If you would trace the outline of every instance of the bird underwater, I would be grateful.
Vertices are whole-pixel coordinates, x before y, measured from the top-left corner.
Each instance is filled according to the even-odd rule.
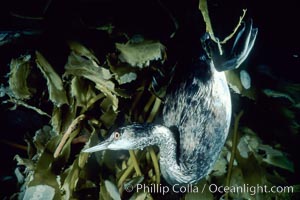
[[[225,76],[224,71],[238,68],[248,56],[255,42],[258,30],[252,27],[252,20],[248,25],[243,27],[238,34],[234,43],[232,50],[231,58],[222,63],[217,63],[212,56],[205,54],[200,56],[198,60],[192,65],[197,70],[191,70],[186,78],[180,82],[176,88],[168,91],[165,97],[164,105],[162,113],[163,121],[161,124],[146,123],[142,124],[136,123],[118,128],[105,140],[93,147],[83,150],[88,153],[105,150],[125,150],[142,149],[148,146],[156,145],[159,149],[160,153],[159,163],[161,172],[164,179],[171,185],[177,184],[182,185],[196,183],[210,173],[215,163],[226,140],[229,130],[232,110],[230,93]],[[239,53],[237,46],[242,47]]]

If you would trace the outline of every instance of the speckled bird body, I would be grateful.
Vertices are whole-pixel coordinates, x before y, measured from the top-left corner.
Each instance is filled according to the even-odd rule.
[[[180,182],[187,183],[197,182],[201,178],[208,174],[212,168],[223,146],[227,136],[230,124],[231,114],[231,98],[224,72],[218,72],[211,61],[203,59],[197,67],[204,67],[206,70],[199,70],[195,69],[184,82],[180,83],[178,89],[167,94],[163,111],[163,118],[165,127],[173,127],[178,130],[179,137],[178,162],[177,172],[162,167],[162,173],[165,178],[167,175],[173,184]],[[174,173],[180,173],[181,180],[172,179]],[[161,162],[164,163],[164,159],[161,155]],[[202,72],[196,74],[194,72]],[[171,151],[168,155],[172,155]]]

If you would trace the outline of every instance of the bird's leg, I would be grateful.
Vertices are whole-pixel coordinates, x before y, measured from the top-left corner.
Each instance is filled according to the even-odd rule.
[[[236,69],[243,63],[248,56],[254,44],[258,30],[257,29],[252,27],[252,21],[251,19],[249,26],[249,27],[244,26],[238,34],[232,48],[231,53],[229,60],[228,60],[217,66],[216,67],[218,71],[222,71]],[[240,51],[237,47],[241,45],[242,49]],[[244,30],[247,28],[249,29],[248,30]],[[246,34],[248,35],[243,35]],[[245,38],[244,40],[242,39]]]
[[[243,26],[237,35],[232,48],[230,56],[225,61],[223,60],[222,59],[220,55],[212,54],[212,58],[216,68],[218,71],[222,71],[235,69],[239,67],[244,61],[248,56],[255,42],[258,30],[257,28],[253,28],[252,25],[252,21],[251,19],[248,27],[243,22]]]
[[[241,29],[238,33],[235,39],[233,46],[231,50],[231,54],[235,54],[235,51],[237,51],[237,45],[241,39],[241,38],[243,35],[245,31],[246,26],[244,21],[243,23],[242,21],[241,25],[242,27]]]

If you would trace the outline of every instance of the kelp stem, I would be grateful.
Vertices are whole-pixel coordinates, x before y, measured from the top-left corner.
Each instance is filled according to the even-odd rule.
[[[230,184],[230,183],[232,172],[233,165],[236,152],[237,146],[238,130],[240,118],[241,118],[244,112],[243,111],[243,110],[238,113],[238,114],[235,118],[233,134],[233,138],[232,145],[231,155],[229,163],[227,176],[226,181],[226,186],[229,186]],[[228,199],[228,193],[225,194],[226,200]]]
[[[70,135],[76,128],[77,124],[85,118],[85,115],[82,114],[72,121],[72,122],[63,136],[59,144],[54,153],[54,158],[57,158],[59,155],[62,149]]]
[[[159,168],[158,161],[156,154],[154,151],[155,150],[151,147],[149,147],[148,150],[150,154],[150,156],[152,160],[154,168],[156,179],[155,179],[157,184],[159,185],[160,183],[160,172]]]
[[[130,158],[132,161],[133,166],[138,176],[141,176],[142,174],[137,161],[135,154],[133,150],[129,150]]]

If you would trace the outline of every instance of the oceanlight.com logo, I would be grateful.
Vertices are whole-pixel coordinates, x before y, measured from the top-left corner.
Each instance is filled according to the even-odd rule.
[[[212,193],[237,193],[235,194],[242,193],[247,193],[253,196],[259,193],[292,193],[294,192],[294,188],[291,186],[274,186],[260,185],[258,184],[254,186],[248,185],[250,184],[245,184],[238,186],[237,185],[233,186],[219,186],[215,184],[210,184],[208,188],[208,190]]]
[[[164,195],[172,191],[174,193],[202,193],[208,190],[209,192],[214,193],[222,193],[220,194],[229,193],[237,193],[235,194],[247,193],[253,196],[259,193],[293,193],[295,189],[291,186],[278,186],[256,185],[252,186],[248,184],[239,185],[231,186],[219,186],[215,184],[204,184],[200,186],[189,184],[185,186],[181,186],[177,184],[170,186],[159,184],[152,184],[148,185],[144,184],[138,184],[134,186],[128,184],[124,189],[128,192],[142,192],[154,194],[160,194]]]

